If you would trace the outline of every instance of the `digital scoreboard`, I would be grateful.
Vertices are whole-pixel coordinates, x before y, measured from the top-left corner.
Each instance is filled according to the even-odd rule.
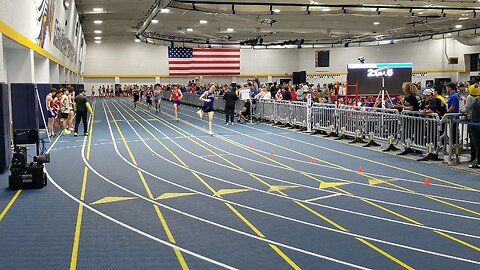
[[[390,95],[403,94],[402,85],[405,82],[411,82],[412,78],[412,72],[413,64],[409,63],[372,64],[348,64],[348,71],[347,80],[350,85],[354,84],[358,81],[359,86],[358,91],[359,94],[378,94],[382,89],[382,78],[385,84],[385,89]],[[348,94],[354,94],[353,91]]]

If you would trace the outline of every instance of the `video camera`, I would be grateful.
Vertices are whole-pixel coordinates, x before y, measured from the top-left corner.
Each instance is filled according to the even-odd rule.
[[[45,148],[44,141],[40,139],[38,129],[35,130],[14,130],[14,151],[10,168],[11,174],[9,177],[9,188],[14,190],[18,189],[35,188],[42,188],[47,185],[47,178],[44,172],[44,163],[50,163],[50,154],[45,153]],[[36,144],[36,156],[33,157],[33,162],[28,163],[27,147],[18,145],[26,145],[29,144]],[[42,149],[40,152],[40,143],[42,143]]]

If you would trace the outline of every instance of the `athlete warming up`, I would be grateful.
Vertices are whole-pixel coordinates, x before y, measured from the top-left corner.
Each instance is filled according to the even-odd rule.
[[[74,132],[74,136],[78,136],[78,129],[81,121],[83,122],[84,132],[84,136],[88,136],[88,120],[87,116],[88,110],[93,115],[93,111],[85,95],[85,90],[81,90],[79,95],[75,97],[74,108],[76,115],[75,127]]]
[[[170,98],[170,102],[171,101],[173,100],[173,104],[175,113],[175,117],[174,120],[178,122],[179,121],[178,116],[178,112],[180,108],[180,102],[183,97],[183,95],[176,85],[175,87],[174,85]]]
[[[199,99],[204,102],[202,109],[197,112],[202,120],[204,115],[204,114],[208,114],[209,120],[209,135],[213,137],[213,130],[212,132],[214,113],[214,101],[215,97],[214,95],[214,91],[216,91],[216,87],[215,86],[211,86],[209,90],[210,91],[205,91],[200,97]]]

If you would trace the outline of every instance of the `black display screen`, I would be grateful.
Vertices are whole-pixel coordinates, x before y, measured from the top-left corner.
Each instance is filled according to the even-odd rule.
[[[412,78],[412,64],[353,64],[348,66],[348,71],[347,80],[349,85],[355,85],[357,81],[359,85],[358,90],[358,94],[378,94],[382,89],[382,77],[385,81],[385,90],[387,90],[389,94],[394,95],[399,94],[403,94],[402,85],[405,82],[411,82]],[[355,94],[355,87],[349,87],[349,95]]]

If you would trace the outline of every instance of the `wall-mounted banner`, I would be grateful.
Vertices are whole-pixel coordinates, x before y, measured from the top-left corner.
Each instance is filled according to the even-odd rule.
[[[76,62],[77,57],[77,53],[75,47],[66,34],[64,30],[60,25],[59,21],[55,19],[54,38],[53,43],[55,47],[61,51],[68,59],[74,63]]]
[[[55,9],[55,0],[42,0],[39,2],[33,1],[36,5],[37,17],[37,22],[40,26],[39,31],[36,38],[37,43],[40,47],[44,48],[44,44],[47,37],[47,34],[51,42],[52,34]]]

